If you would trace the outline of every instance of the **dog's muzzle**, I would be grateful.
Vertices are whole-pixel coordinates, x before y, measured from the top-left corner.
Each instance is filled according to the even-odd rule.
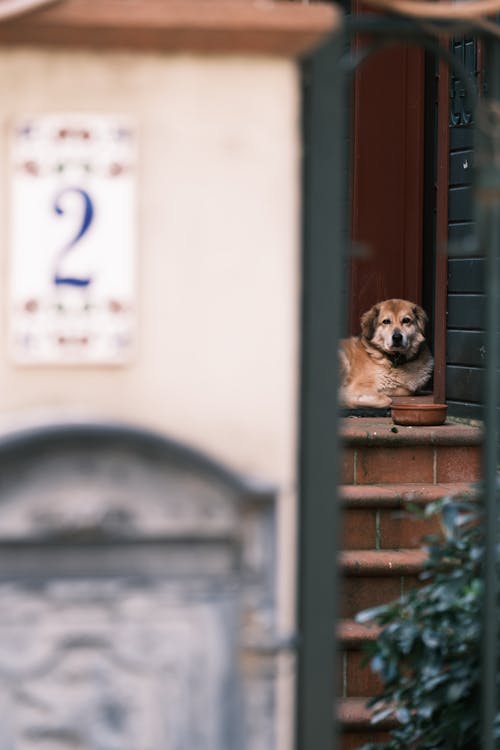
[[[392,334],[392,345],[396,347],[400,347],[403,343],[403,336],[399,329],[395,329]]]

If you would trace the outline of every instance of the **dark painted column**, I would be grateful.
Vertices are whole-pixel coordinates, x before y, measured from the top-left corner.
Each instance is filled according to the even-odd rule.
[[[486,77],[488,88],[487,99],[477,108],[477,159],[476,194],[480,240],[485,252],[487,268],[486,279],[486,348],[487,352],[485,394],[485,435],[484,458],[485,521],[485,556],[484,567],[485,595],[482,646],[483,650],[482,671],[482,750],[494,750],[498,745],[494,735],[494,726],[498,703],[497,679],[498,665],[498,613],[497,547],[499,531],[499,508],[497,484],[499,428],[498,409],[498,376],[500,361],[497,338],[500,323],[499,304],[500,285],[499,270],[500,236],[500,41],[492,37],[487,44],[487,66]]]
[[[338,614],[337,554],[339,533],[339,516],[336,492],[340,455],[337,419],[337,388],[338,384],[337,341],[341,330],[342,300],[345,292],[344,259],[347,220],[346,177],[345,93],[343,76],[338,61],[344,42],[342,35],[338,35],[316,53],[305,65],[304,130],[305,139],[304,196],[301,420],[300,429],[299,625],[300,639],[298,659],[297,720],[297,750],[334,750],[337,746],[334,721],[335,689],[338,679],[335,670],[335,625]]]

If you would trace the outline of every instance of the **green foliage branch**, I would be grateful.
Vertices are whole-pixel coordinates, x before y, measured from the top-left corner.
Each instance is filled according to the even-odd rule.
[[[448,499],[429,505],[424,515],[439,514],[444,538],[427,538],[428,561],[422,576],[425,585],[414,589],[397,601],[362,612],[356,617],[359,623],[371,622],[383,627],[375,643],[370,644],[371,668],[382,681],[383,691],[368,703],[375,708],[373,723],[394,719],[395,724],[386,743],[369,743],[362,750],[476,750],[480,744],[481,656],[480,652],[481,618],[484,590],[481,566],[484,555],[483,537],[477,504]],[[500,715],[497,719],[497,737],[500,737]]]

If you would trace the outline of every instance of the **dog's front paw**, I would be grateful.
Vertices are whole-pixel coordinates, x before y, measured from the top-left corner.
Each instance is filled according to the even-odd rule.
[[[387,408],[393,403],[390,397],[384,394],[378,393],[361,393],[351,394],[345,391],[341,391],[340,404],[345,408]]]
[[[362,407],[375,408],[386,408],[392,405],[392,399],[388,395],[381,393],[376,392],[374,393],[360,394],[357,399],[358,406]]]
[[[386,408],[392,405],[392,399],[388,396],[380,394],[375,397],[376,404],[374,401],[374,405],[378,408]]]

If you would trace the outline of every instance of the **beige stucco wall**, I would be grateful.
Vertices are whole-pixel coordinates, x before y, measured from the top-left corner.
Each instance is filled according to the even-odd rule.
[[[6,303],[0,308],[0,414],[67,410],[126,420],[152,427],[205,450],[236,469],[276,482],[280,490],[279,521],[280,570],[279,575],[280,626],[285,629],[293,625],[297,379],[299,196],[298,73],[294,61],[259,57],[203,57],[17,49],[0,51],[1,136],[0,184],[3,197],[8,196],[7,156],[7,124],[11,117],[39,112],[80,111],[133,114],[139,127],[138,243],[139,259],[139,350],[135,364],[121,368],[20,367],[9,363],[6,351]],[[0,275],[6,280],[8,207],[5,199],[0,202]],[[282,728],[280,747],[291,746],[287,730]]]

